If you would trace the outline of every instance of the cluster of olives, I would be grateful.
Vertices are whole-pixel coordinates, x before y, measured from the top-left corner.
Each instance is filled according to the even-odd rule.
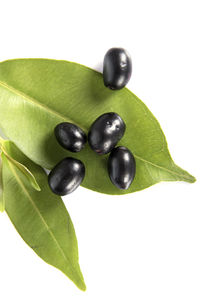
[[[135,176],[136,165],[135,160],[130,150],[121,146],[114,148],[125,133],[126,126],[123,120],[117,113],[109,112],[110,113],[105,113],[96,119],[91,126],[88,135],[88,142],[90,146],[97,154],[102,155],[111,152],[108,159],[108,170],[109,176],[113,184],[120,189],[128,189],[130,186]],[[48,178],[48,182],[51,189],[54,193],[63,196],[72,192],[80,185],[84,178],[85,174],[85,165],[79,160],[68,156],[58,163],[50,172]],[[104,85],[112,89],[120,89],[124,87],[130,78],[132,66],[131,65],[131,60],[127,52],[121,48],[111,48],[106,54],[104,60],[104,69],[103,71]],[[87,141],[87,137],[83,130],[76,125],[68,122],[57,124],[54,131],[58,143],[64,148],[72,152],[78,152],[83,149]]]

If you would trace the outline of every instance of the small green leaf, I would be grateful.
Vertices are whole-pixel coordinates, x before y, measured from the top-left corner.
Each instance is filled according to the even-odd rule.
[[[66,156],[73,156],[83,161],[87,171],[82,186],[100,192],[110,194],[124,194],[141,190],[161,181],[181,181],[194,182],[195,178],[175,164],[170,155],[165,137],[157,120],[142,101],[126,88],[118,91],[113,91],[104,87],[102,74],[81,65],[69,62],[44,59],[16,59],[0,63],[0,125],[6,135],[30,158],[38,164],[49,169],[53,168],[57,162]],[[73,154],[62,149],[54,137],[54,127],[59,123],[65,121],[75,123],[87,132],[94,120],[104,112],[116,112],[122,117],[126,124],[126,132],[119,144],[130,148],[136,159],[136,176],[132,185],[128,190],[119,190],[110,181],[107,170],[107,156],[99,156],[91,150],[88,145],[79,153]]]
[[[1,149],[2,149],[2,151],[11,163],[13,164],[25,175],[32,186],[34,188],[38,191],[40,191],[41,190],[34,176],[27,167],[15,160],[11,155],[14,155],[12,154],[13,153],[9,154],[10,150],[10,141],[5,141]]]
[[[0,212],[3,212],[5,210],[5,206],[3,194],[3,188],[2,173],[2,166],[1,149],[0,151]]]
[[[5,204],[6,211],[10,219],[18,232],[27,244],[47,263],[59,269],[65,274],[82,290],[86,289],[83,277],[78,262],[78,248],[77,241],[73,225],[69,215],[61,198],[53,194],[48,187],[47,176],[42,168],[33,163],[18,150],[14,144],[10,142],[9,145],[10,152],[14,154],[13,158],[22,164],[27,166],[36,179],[39,184],[42,188],[41,193],[32,188],[27,178],[22,173],[15,163],[14,165],[3,152],[2,154],[3,170],[3,180]]]

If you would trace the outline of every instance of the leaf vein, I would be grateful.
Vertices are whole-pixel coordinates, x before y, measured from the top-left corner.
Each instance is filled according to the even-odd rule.
[[[10,91],[18,96],[23,98],[24,99],[28,102],[56,116],[59,118],[63,119],[63,121],[73,123],[75,123],[72,119],[68,118],[67,118],[61,114],[54,110],[39,102],[35,99],[22,92],[19,90],[18,90],[4,82],[0,81],[0,86],[1,86],[6,89]],[[77,124],[77,121],[76,124],[80,127],[85,131],[87,132],[88,130],[81,125]]]
[[[145,163],[147,163],[157,168],[161,169],[170,173],[177,176],[182,177],[192,182],[193,182],[193,176],[189,176],[177,173],[177,172],[171,170],[156,164],[142,158],[140,156],[134,155],[135,157],[136,158],[144,162]]]

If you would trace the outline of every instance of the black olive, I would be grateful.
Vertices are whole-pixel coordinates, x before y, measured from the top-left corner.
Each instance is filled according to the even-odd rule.
[[[132,70],[132,65],[131,58],[127,51],[125,49],[121,48],[111,48],[106,54],[104,58],[103,69],[103,77],[105,86],[111,88],[109,89],[118,90],[124,87],[128,82],[131,76]]]
[[[94,151],[99,154],[104,154],[108,153],[114,148],[117,143],[122,137],[124,135],[125,129],[126,127],[124,122],[121,118],[117,113],[109,112],[111,113],[106,113],[97,118],[93,123],[88,134],[88,140],[89,144]]]
[[[130,150],[125,147],[120,146],[118,147],[113,149],[109,157],[108,162],[108,170],[110,178],[113,184],[120,189],[128,189],[130,186],[135,176],[136,169],[136,165],[135,160]]]
[[[64,122],[57,125],[54,130],[55,135],[57,140],[62,147],[72,152],[78,152],[82,150],[87,140],[87,136],[86,135],[81,128],[74,124],[66,122]]]
[[[69,157],[65,158],[56,165],[51,171],[48,176],[48,182],[51,189],[55,194],[62,196],[66,195],[74,191],[81,183],[84,178],[85,174],[85,169],[84,165],[80,160]]]

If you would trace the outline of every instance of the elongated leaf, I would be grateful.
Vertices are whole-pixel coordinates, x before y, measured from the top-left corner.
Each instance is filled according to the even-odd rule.
[[[2,151],[10,162],[13,164],[25,175],[32,186],[34,188],[38,191],[40,191],[41,190],[34,176],[27,167],[17,161],[10,156],[4,148],[5,147],[2,147]],[[7,146],[8,148],[8,145]]]
[[[78,262],[78,250],[76,237],[73,225],[69,215],[60,197],[55,195],[50,192],[47,182],[47,177],[43,169],[33,163],[16,148],[13,143],[6,141],[4,146],[8,154],[16,160],[28,167],[34,175],[42,188],[40,193],[31,187],[29,182],[16,165],[11,162],[4,153],[2,153],[3,169],[3,175],[4,195],[6,207],[6,212],[19,233],[24,240],[43,260],[59,269],[67,275],[80,289],[85,290],[85,285],[81,271]]]
[[[82,160],[86,166],[86,176],[83,182],[83,186],[99,192],[111,194],[120,194],[134,192],[143,189],[161,181],[173,181],[180,180],[194,183],[195,178],[174,164],[169,153],[166,140],[158,122],[142,101],[126,88],[119,91],[112,91],[104,87],[101,74],[81,65],[64,61],[41,59],[18,59],[0,63],[0,125],[6,135],[16,143],[21,150],[37,164],[50,169],[61,159],[66,156],[73,156]],[[84,150],[77,154],[73,154],[62,149],[55,140],[53,130],[58,123],[66,121],[75,123],[87,132],[91,124],[99,115],[112,111],[118,113],[124,120],[127,127],[126,132],[120,144],[129,148],[136,157],[136,177],[130,188],[126,191],[118,190],[110,181],[107,171],[107,156],[99,156],[87,146]]]
[[[5,208],[5,205],[3,195],[3,188],[2,173],[2,162],[1,153],[1,149],[0,152],[0,212],[3,212]]]

